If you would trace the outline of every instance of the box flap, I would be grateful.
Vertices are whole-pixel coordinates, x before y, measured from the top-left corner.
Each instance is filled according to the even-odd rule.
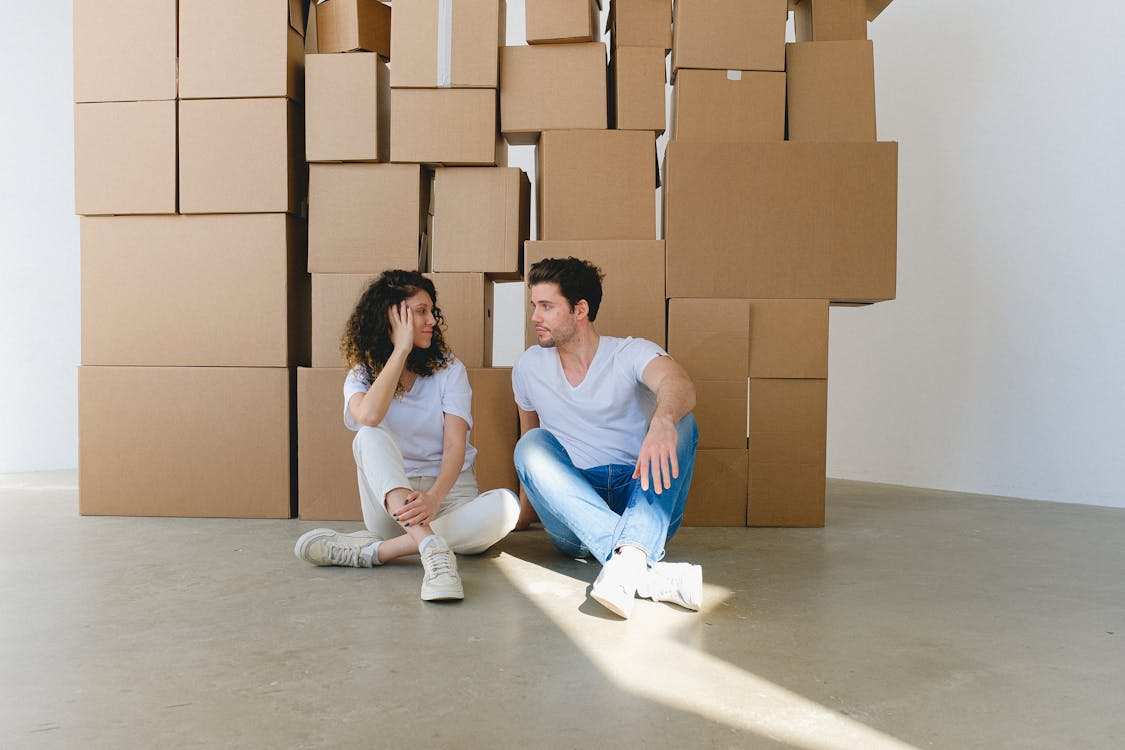
[[[301,0],[289,0],[289,25],[304,38],[307,19],[305,16],[305,10]],[[315,0],[311,1],[315,4]]]

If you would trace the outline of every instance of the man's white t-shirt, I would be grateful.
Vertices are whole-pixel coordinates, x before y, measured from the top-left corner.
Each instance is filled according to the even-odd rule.
[[[567,381],[556,348],[531,347],[523,353],[513,368],[513,389],[516,402],[522,410],[537,412],[541,426],[553,434],[567,451],[574,465],[581,469],[607,465],[634,465],[655,407],[655,396],[642,382],[643,370],[653,359],[667,352],[649,340],[600,336],[598,349],[583,381],[576,388]]]
[[[471,390],[464,364],[455,358],[449,365],[429,376],[418,376],[410,390],[393,398],[381,423],[392,433],[403,456],[405,472],[408,477],[434,477],[439,476],[444,443],[444,414],[450,414],[462,418],[472,427],[471,410]],[[360,426],[353,418],[347,405],[353,395],[367,392],[372,382],[360,366],[349,371],[344,386],[344,423],[351,430],[358,431]],[[465,457],[461,472],[472,466],[477,452],[467,437]]]

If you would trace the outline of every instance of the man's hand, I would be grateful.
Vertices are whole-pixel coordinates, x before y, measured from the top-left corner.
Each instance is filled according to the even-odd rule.
[[[520,509],[519,516],[514,531],[520,531],[528,529],[533,522],[539,521],[536,511],[527,498],[525,491],[521,485],[520,492]]]
[[[663,490],[671,488],[671,479],[680,477],[676,450],[678,437],[675,425],[669,419],[654,417],[641,447],[638,459],[632,477],[641,481],[642,490],[648,491],[650,474],[655,494],[661,494]]]
[[[436,515],[443,499],[430,491],[415,491],[406,496],[404,505],[395,510],[394,517],[401,524],[405,526],[421,526],[430,523]]]

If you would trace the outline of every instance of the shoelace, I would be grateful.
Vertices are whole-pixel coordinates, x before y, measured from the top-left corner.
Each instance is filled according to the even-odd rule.
[[[326,555],[330,563],[335,565],[354,566],[356,562],[359,552],[358,548],[349,547],[335,543],[329,542],[326,545]]]
[[[450,553],[442,552],[436,552],[427,556],[430,563],[430,578],[437,578],[444,575],[452,575],[452,567],[450,559]]]

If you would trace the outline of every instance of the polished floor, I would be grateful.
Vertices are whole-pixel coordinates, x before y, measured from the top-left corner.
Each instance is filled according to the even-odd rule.
[[[512,535],[485,555],[460,562],[467,598],[460,604],[425,604],[418,599],[420,567],[407,562],[373,570],[316,568],[293,558],[292,541],[313,522],[79,517],[74,472],[0,476],[0,748],[634,748],[1121,748],[1125,730],[1125,510],[1002,499],[842,481],[829,482],[829,526],[822,530],[683,529],[670,546],[668,559],[697,561],[705,567],[705,608],[698,614],[643,600],[630,622],[614,620],[585,597],[597,565],[562,559],[539,530]]]

